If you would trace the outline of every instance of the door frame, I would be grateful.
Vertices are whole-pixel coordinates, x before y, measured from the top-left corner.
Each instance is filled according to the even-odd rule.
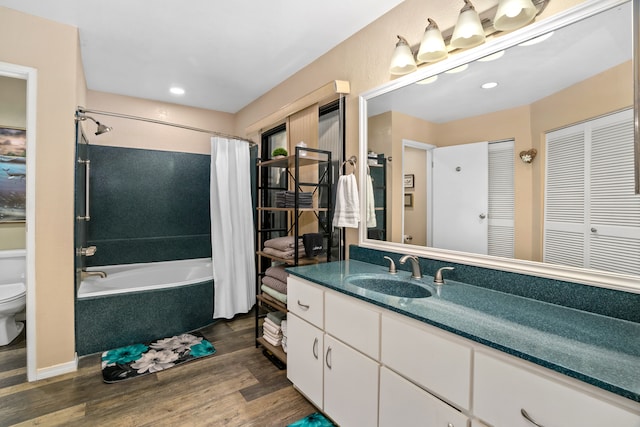
[[[431,201],[432,193],[431,189],[432,181],[432,169],[430,166],[432,161],[431,156],[431,150],[437,148],[436,146],[428,143],[407,139],[402,139],[402,176],[404,177],[405,173],[404,166],[406,164],[405,159],[405,148],[408,147],[425,151],[426,159],[425,163],[425,168],[427,172],[427,184],[425,190],[425,195],[427,207],[426,211],[428,216],[426,227],[426,238],[427,246],[431,246],[429,244],[431,234],[432,224],[430,218],[431,218],[432,200]],[[402,243],[404,244],[405,228],[405,210],[403,206],[401,220]],[[403,189],[403,197],[404,195],[404,187]]]

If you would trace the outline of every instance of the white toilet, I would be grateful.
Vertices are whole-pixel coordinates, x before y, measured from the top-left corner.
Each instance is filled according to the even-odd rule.
[[[22,250],[11,250],[7,251],[0,251],[0,347],[10,343],[21,333],[24,328],[24,323],[16,321],[16,314],[23,312],[26,306],[25,265],[25,259],[26,251]]]
[[[22,331],[24,327],[24,323],[16,321],[15,316],[26,308],[26,286],[22,283],[15,283],[13,284],[0,284],[0,346],[6,345],[13,341]]]

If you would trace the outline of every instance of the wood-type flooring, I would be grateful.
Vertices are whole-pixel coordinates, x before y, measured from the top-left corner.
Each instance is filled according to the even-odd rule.
[[[254,316],[249,314],[239,316],[229,321],[221,321],[200,330],[217,350],[215,355],[160,372],[114,384],[105,384],[102,380],[99,354],[81,357],[76,372],[29,383],[26,377],[26,345],[24,334],[8,346],[0,347],[0,426],[230,426],[283,427],[317,410],[294,389],[286,377],[286,371],[277,369],[254,345]]]

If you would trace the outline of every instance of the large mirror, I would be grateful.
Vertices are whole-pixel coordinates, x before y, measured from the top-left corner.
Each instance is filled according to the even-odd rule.
[[[432,257],[640,292],[640,196],[635,194],[634,167],[634,86],[632,0],[589,2],[552,18],[495,39],[480,47],[428,66],[360,96],[360,156],[367,158],[368,167],[361,170],[361,181],[372,178],[376,222],[361,223],[360,243],[364,246],[399,250]]]

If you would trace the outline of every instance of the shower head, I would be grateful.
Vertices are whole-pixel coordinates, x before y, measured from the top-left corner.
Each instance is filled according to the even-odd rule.
[[[92,121],[97,124],[97,129],[95,133],[95,135],[100,135],[111,131],[112,127],[107,126],[101,123],[90,116],[83,115],[79,115],[76,120],[84,121],[88,119]]]

